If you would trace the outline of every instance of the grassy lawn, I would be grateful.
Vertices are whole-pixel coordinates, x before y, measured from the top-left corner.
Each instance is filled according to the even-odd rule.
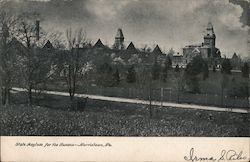
[[[167,82],[163,82],[159,80],[152,81],[152,99],[155,100],[162,101],[160,100],[171,102],[185,103],[189,103],[201,105],[217,106],[224,107],[234,107],[249,108],[249,102],[247,96],[241,97],[236,97],[229,94],[232,93],[232,90],[236,91],[237,89],[237,94],[243,94],[243,92],[247,91],[243,85],[248,85],[249,80],[241,77],[241,73],[233,73],[228,77],[227,86],[224,91],[222,98],[221,85],[221,78],[222,74],[219,72],[214,73],[213,71],[209,71],[209,77],[205,80],[200,80],[200,85],[201,93],[194,94],[183,91],[181,92],[177,92],[176,87],[177,87],[176,78],[175,72],[170,70],[168,74]],[[146,100],[149,98],[149,86],[141,86],[140,83],[127,83],[125,79],[121,80],[120,84],[114,87],[102,87],[97,85],[93,85],[89,78],[81,78],[78,84],[76,91],[78,93],[82,93],[100,95],[113,97],[136,98]],[[67,87],[65,82],[62,78],[54,82],[53,80],[48,83],[46,89],[51,90],[61,91],[68,92]],[[161,99],[161,89],[159,88],[164,88],[163,96]],[[183,69],[182,71],[179,73],[183,73]],[[184,81],[181,82],[184,84]]]
[[[242,114],[226,112],[204,111],[205,110],[182,109],[168,107],[161,109],[158,107],[153,107],[153,117],[149,119],[149,110],[148,106],[135,104],[120,103],[94,100],[89,100],[84,112],[74,111],[70,110],[67,106],[69,102],[68,97],[54,96],[48,95],[36,102],[36,106],[29,107],[21,103],[23,94],[18,94],[21,96],[15,96],[13,102],[16,104],[6,107],[0,107],[1,113],[0,126],[1,124],[1,135],[76,135],[115,136],[249,136],[249,114]]]

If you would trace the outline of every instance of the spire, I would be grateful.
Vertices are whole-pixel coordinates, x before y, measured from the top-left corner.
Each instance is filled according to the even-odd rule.
[[[116,38],[120,38],[124,39],[123,33],[121,28],[118,28],[117,33],[115,37]]]
[[[115,42],[113,46],[114,50],[115,49],[121,50],[124,49],[124,36],[121,28],[120,27],[117,31],[117,33],[115,37]]]
[[[208,22],[207,29],[208,30],[213,30],[213,26],[211,22]]]
[[[211,22],[208,22],[208,24],[206,30],[206,35],[209,36],[215,36],[214,29],[213,31],[213,26]]]

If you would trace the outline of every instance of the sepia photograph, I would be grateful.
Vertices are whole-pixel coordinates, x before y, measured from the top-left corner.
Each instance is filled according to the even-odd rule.
[[[250,5],[249,0],[78,0],[0,0],[0,116],[1,136],[48,136],[143,137],[250,137],[249,97],[250,85],[249,79],[250,75],[250,33]]]

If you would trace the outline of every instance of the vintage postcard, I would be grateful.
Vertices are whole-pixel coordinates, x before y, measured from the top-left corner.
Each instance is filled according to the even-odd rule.
[[[0,106],[1,152],[0,161],[9,162],[27,161],[31,162],[42,161],[46,162],[63,161],[150,161],[197,162],[201,161],[222,162],[250,162],[250,96],[250,31],[250,0],[0,0]]]

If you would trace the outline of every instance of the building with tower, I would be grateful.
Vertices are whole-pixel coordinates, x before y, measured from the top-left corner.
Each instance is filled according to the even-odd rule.
[[[124,36],[121,28],[120,27],[117,31],[117,33],[115,37],[115,42],[113,46],[113,49],[122,50],[124,49]]]
[[[199,55],[204,59],[208,60],[209,65],[211,66],[215,65],[216,66],[219,62],[220,56],[221,58],[220,51],[215,45],[216,45],[216,36],[214,32],[213,26],[211,22],[209,22],[207,26],[205,35],[204,36],[204,42],[200,44],[194,45],[188,45],[183,48],[183,58],[184,64],[188,64],[192,59],[194,57],[198,55]]]

